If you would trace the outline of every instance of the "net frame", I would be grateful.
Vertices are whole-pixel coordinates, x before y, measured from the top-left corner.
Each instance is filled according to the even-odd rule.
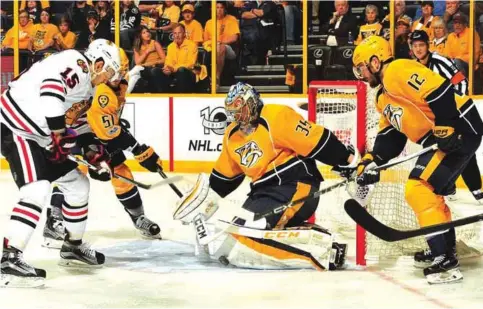
[[[364,153],[366,146],[367,133],[365,129],[366,119],[367,99],[367,87],[362,81],[313,81],[309,83],[308,92],[308,120],[317,123],[317,96],[319,89],[324,88],[352,89],[356,89],[357,96],[356,117],[356,122],[353,127],[356,129],[355,144],[360,153]],[[366,231],[358,225],[356,227],[356,265],[366,265]],[[362,125],[362,129],[358,127]]]

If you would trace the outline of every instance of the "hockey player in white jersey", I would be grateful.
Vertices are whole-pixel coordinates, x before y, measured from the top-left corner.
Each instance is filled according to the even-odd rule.
[[[20,198],[13,209],[3,243],[3,249],[1,261],[1,283],[5,286],[41,286],[46,276],[45,270],[36,268],[25,262],[22,255],[37,224],[51,191],[51,183],[56,183],[66,195],[62,210],[66,231],[66,235],[60,254],[60,265],[98,266],[104,263],[104,255],[89,248],[82,240],[86,224],[88,208],[89,183],[87,177],[77,169],[77,164],[68,160],[67,156],[75,145],[76,134],[65,128],[65,113],[74,103],[87,101],[93,94],[93,88],[100,83],[119,78],[120,58],[118,49],[112,42],[105,40],[95,40],[84,53],[74,50],[68,50],[52,55],[37,63],[10,83],[8,88],[1,96],[0,114],[1,130],[1,151],[9,163],[13,178],[20,190]]]

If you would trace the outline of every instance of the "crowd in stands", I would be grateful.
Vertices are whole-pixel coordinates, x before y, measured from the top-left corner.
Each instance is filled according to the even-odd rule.
[[[481,93],[481,89],[477,90],[481,85],[483,70],[483,58],[480,38],[483,33],[483,2],[475,2],[475,26],[469,25],[469,1],[450,0],[442,1],[414,1],[394,0],[395,40],[395,58],[413,59],[410,47],[410,34],[416,30],[424,30],[430,38],[430,49],[450,58],[454,59],[459,69],[468,77],[471,69],[475,71],[475,93]],[[353,1],[337,0],[335,1],[312,1],[309,9],[311,18],[309,28],[312,34],[321,35],[321,41],[323,45],[336,47],[357,45],[365,38],[375,34],[390,40],[389,1]],[[472,47],[474,52],[474,62],[470,65],[470,55]],[[469,46],[473,28],[474,46]]]
[[[85,49],[91,41],[100,38],[114,40],[114,33],[110,25],[114,23],[114,8],[111,1],[19,1],[19,22],[18,45],[20,52],[20,70],[27,68],[33,63],[54,52],[70,49]],[[15,48],[16,43],[12,27],[6,34],[2,42],[2,53]]]

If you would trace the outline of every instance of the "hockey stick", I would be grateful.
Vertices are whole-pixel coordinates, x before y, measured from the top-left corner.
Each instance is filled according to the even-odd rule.
[[[169,185],[174,192],[181,198],[184,195],[181,192],[174,184],[170,183],[169,184]],[[162,178],[166,180],[169,178],[167,176],[159,167],[158,172]],[[181,177],[180,175],[179,177]],[[173,178],[172,176],[171,178]]]
[[[428,226],[419,229],[402,231],[394,229],[385,225],[369,214],[365,208],[361,206],[358,202],[352,199],[345,202],[344,208],[348,215],[359,225],[372,234],[381,239],[390,242],[398,241],[439,232],[452,228],[477,222],[483,220],[483,214],[476,215],[460,219],[445,223]]]
[[[112,175],[117,178],[127,183],[140,187],[140,188],[148,190],[162,185],[169,184],[171,185],[172,182],[175,182],[181,180],[182,178],[180,175],[168,178],[167,177],[163,180],[159,182],[152,184],[145,184],[121,175],[117,174],[118,173],[113,173]],[[95,170],[93,171],[98,171],[98,168],[87,161],[72,155],[67,155],[68,159],[75,162],[86,166],[90,169]]]
[[[288,204],[279,206],[265,212],[259,213],[254,215],[254,220],[258,220],[272,215],[280,213],[293,206],[310,199],[316,198],[322,195],[330,192],[337,188],[347,184],[348,182],[356,180],[352,178],[350,179],[346,179],[342,181],[309,195],[291,202]],[[384,170],[397,165],[413,159],[431,151],[437,150],[437,146],[435,143],[434,145],[424,148],[419,151],[403,157],[391,161],[385,164],[375,167],[373,170],[379,171]]]

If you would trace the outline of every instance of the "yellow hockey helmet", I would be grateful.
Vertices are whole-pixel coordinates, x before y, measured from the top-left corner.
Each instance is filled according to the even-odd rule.
[[[354,73],[355,73],[357,77],[357,69],[361,64],[367,65],[369,64],[373,56],[375,56],[382,62],[386,61],[393,57],[393,56],[389,42],[383,38],[379,36],[374,35],[365,39],[358,45],[354,51],[353,56]]]

